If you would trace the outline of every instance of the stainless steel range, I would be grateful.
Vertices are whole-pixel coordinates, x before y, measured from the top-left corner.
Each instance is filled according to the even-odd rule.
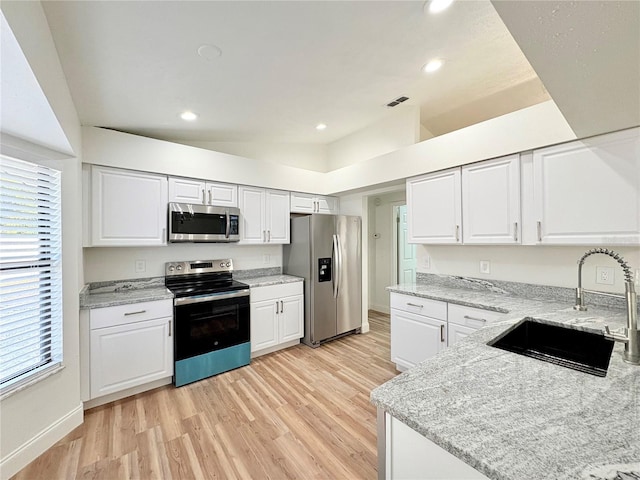
[[[249,364],[250,360],[250,329],[249,286],[232,279],[233,263],[229,258],[219,260],[176,262],[165,263],[165,285],[175,295],[174,304],[174,320],[175,324],[174,345],[174,385],[181,386],[223,372]]]

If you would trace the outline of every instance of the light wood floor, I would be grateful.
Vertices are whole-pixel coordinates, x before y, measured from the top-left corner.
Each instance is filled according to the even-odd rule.
[[[390,360],[388,315],[369,311],[370,333],[354,335],[330,342],[316,349],[302,345],[254,359],[248,366],[179,388],[168,386],[88,410],[83,424],[16,475],[13,480],[70,478],[93,479],[159,478],[166,479],[234,479],[375,479],[377,475],[376,430],[376,410],[369,402],[370,391],[397,374]]]

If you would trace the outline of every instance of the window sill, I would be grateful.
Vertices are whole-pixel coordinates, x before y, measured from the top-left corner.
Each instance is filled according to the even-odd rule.
[[[2,401],[9,397],[22,391],[41,381],[62,371],[66,367],[61,363],[33,375],[28,378],[13,385],[6,387],[6,390],[0,390],[0,401]]]

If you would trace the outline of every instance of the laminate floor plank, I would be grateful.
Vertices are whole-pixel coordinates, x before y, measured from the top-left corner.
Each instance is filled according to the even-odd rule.
[[[398,374],[390,360],[389,316],[379,312],[369,311],[370,332],[360,335],[351,335],[326,343],[315,349],[300,345],[252,359],[250,365],[181,387],[166,386],[85,411],[85,422],[18,473],[12,480],[104,479],[109,480],[132,479],[212,479],[270,479],[277,480],[300,479],[377,479],[376,409],[368,402],[371,390]]]

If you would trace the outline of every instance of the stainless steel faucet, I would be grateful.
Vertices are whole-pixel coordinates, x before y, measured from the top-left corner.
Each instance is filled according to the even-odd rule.
[[[623,360],[628,363],[635,365],[640,365],[640,334],[637,323],[637,297],[633,281],[631,269],[627,263],[620,255],[613,251],[605,248],[595,248],[586,252],[578,262],[578,285],[576,289],[576,304],[573,309],[586,312],[587,308],[584,304],[584,293],[622,298],[626,298],[627,322],[626,331],[624,335],[610,333],[609,326],[605,326],[606,336],[614,340],[625,343],[625,349],[623,355]],[[602,254],[607,255],[615,259],[620,265],[624,271],[625,285],[625,295],[607,293],[584,289],[582,287],[582,267],[586,258],[594,254]]]

